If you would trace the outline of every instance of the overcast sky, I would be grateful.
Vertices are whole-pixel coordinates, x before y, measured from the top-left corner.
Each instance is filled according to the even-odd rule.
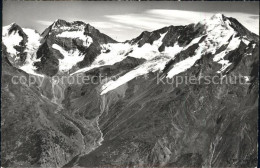
[[[40,33],[57,19],[63,19],[67,21],[71,21],[80,20],[90,24],[106,34],[119,41],[124,41],[135,37],[145,30],[150,31],[171,25],[186,25],[191,23],[195,23],[206,18],[207,18],[216,13],[222,13],[227,16],[236,18],[246,27],[254,33],[259,34],[259,2],[178,2],[171,2],[167,1],[161,2],[157,1],[135,2],[121,2],[111,1],[109,2],[77,1],[14,1],[3,1],[3,25],[5,26],[14,22],[23,27],[36,29]]]

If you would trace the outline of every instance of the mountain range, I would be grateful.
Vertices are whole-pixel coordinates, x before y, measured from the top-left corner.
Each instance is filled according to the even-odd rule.
[[[147,167],[255,167],[257,163],[257,130],[259,78],[258,74],[259,64],[259,36],[249,31],[234,18],[228,17],[221,14],[216,14],[209,18],[196,23],[183,26],[169,26],[151,32],[145,31],[135,38],[122,42],[118,42],[89,24],[79,21],[69,22],[59,19],[54,22],[40,34],[34,30],[20,27],[16,23],[3,27],[2,40],[1,127],[2,167],[96,167],[100,166]],[[215,80],[210,83],[203,78],[199,83],[183,82],[176,84],[177,78],[184,79],[188,77],[208,77]],[[54,77],[65,77],[74,80],[94,79],[87,83],[54,81]],[[243,84],[236,79],[234,83],[222,83],[223,78],[232,78],[240,76]],[[26,82],[13,82],[14,76],[19,79],[24,77]],[[28,83],[33,76],[36,80],[32,83]]]

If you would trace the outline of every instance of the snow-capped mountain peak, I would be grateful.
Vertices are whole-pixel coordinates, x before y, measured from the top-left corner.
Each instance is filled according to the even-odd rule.
[[[101,32],[92,26],[81,21],[68,22],[62,19],[58,19],[44,31],[41,35],[43,37],[41,42],[42,44],[37,52],[37,57],[44,60],[47,56],[50,62],[41,61],[36,63],[37,69],[50,76],[60,72],[62,73],[65,72],[74,71],[74,69],[78,69],[88,65],[93,62],[95,57],[100,54],[102,49],[101,45],[109,43],[117,42]],[[48,64],[52,64],[52,69],[43,67],[47,66],[51,66]]]
[[[191,68],[198,60],[203,59],[204,56],[209,55],[215,55],[211,60],[222,66],[216,73],[224,73],[228,71],[229,67],[235,66],[233,62],[225,58],[226,55],[230,55],[238,49],[242,42],[247,46],[253,40],[246,36],[242,36],[240,32],[236,30],[234,25],[237,24],[222,14],[217,14],[198,23],[199,24],[192,25],[176,27],[172,26],[157,30],[153,32],[144,32],[135,39],[131,40],[129,43],[135,46],[129,56],[139,58],[143,58],[147,60],[144,64],[140,65],[133,70],[121,77],[116,81],[111,81],[105,84],[102,88],[102,95],[125,83],[137,76],[141,76],[150,72],[162,71],[166,65],[171,59],[174,62],[171,68],[167,73],[167,78],[171,78]],[[168,57],[159,57],[165,59],[158,59],[158,55],[163,55]],[[162,46],[164,49],[158,52]],[[190,51],[193,55],[187,55]],[[155,62],[153,58],[157,58]],[[186,32],[192,32],[189,34]],[[244,31],[249,31],[245,29]]]
[[[18,46],[19,46],[21,41],[23,40],[23,37],[19,35],[19,32],[17,31],[21,31],[23,30],[14,23],[11,24],[7,26],[4,26],[2,30],[2,35],[4,46],[5,44],[7,48],[7,52],[11,54],[10,55],[14,56],[18,51],[13,47]]]
[[[27,72],[27,73],[39,75],[35,72],[36,68],[33,63],[37,60],[36,56],[36,52],[38,49],[40,45],[40,40],[41,38],[39,33],[32,29],[28,28],[22,28],[18,25],[16,23],[12,23],[12,24],[3,27],[3,45],[5,45],[7,54],[7,58],[14,66]]]
[[[219,13],[216,13],[218,14],[213,14],[215,15],[211,16],[210,20],[216,20],[223,21],[224,18],[226,18],[223,14]]]
[[[222,14],[217,14],[196,24],[192,24],[185,26],[169,26],[151,32],[145,31],[141,33],[138,37],[123,43],[118,43],[92,26],[81,21],[68,22],[59,18],[43,32],[40,36],[29,30],[19,28],[15,23],[4,29],[3,36],[4,41],[7,45],[7,52],[15,54],[14,46],[20,44],[21,36],[14,33],[7,37],[7,30],[15,30],[23,32],[19,34],[24,34],[24,43],[25,51],[29,53],[36,52],[35,59],[32,59],[39,72],[49,75],[53,75],[60,72],[69,72],[73,74],[80,72],[88,71],[94,68],[110,65],[117,63],[128,57],[139,59],[145,59],[147,63],[139,66],[147,66],[148,69],[144,72],[157,71],[162,71],[169,60],[174,60],[178,54],[187,50],[194,46],[199,46],[191,59],[186,56],[181,57],[186,67],[179,71],[173,69],[174,73],[169,72],[169,78],[188,69],[203,55],[208,54],[215,54],[222,46],[227,46],[225,53],[228,53],[236,49],[240,45],[241,41],[247,45],[251,42],[257,40],[257,36],[251,33],[245,28],[235,19],[226,17]],[[224,71],[231,63],[224,60],[223,55],[218,55],[213,60],[222,65],[221,71]],[[13,37],[17,40],[10,40],[16,42],[15,44],[8,44],[10,38]],[[185,62],[186,58],[194,60],[186,64]],[[24,61],[28,62],[28,57],[23,57]],[[44,61],[46,58],[48,62]],[[41,44],[39,41],[41,38]],[[175,61],[177,66],[177,61]],[[12,28],[17,27],[16,29]]]
[[[51,27],[52,27],[52,30],[58,30],[56,31],[63,30],[69,30],[67,31],[72,30],[72,31],[75,30],[73,31],[78,30],[82,30],[82,31],[84,30],[86,26],[90,26],[90,25],[85,23],[81,21],[77,21],[69,22],[66,21],[61,19],[56,19],[58,20],[54,21]]]

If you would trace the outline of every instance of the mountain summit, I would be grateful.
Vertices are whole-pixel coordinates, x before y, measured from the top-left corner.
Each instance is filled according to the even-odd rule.
[[[41,44],[38,48],[33,63],[36,70],[39,74],[44,74],[48,76],[52,76],[58,73],[75,73],[75,71],[83,72],[85,67],[85,69],[90,69],[87,67],[104,66],[94,61],[99,59],[99,57],[105,57],[109,58],[107,63],[103,60],[104,65],[115,63],[128,56],[150,60],[156,56],[163,54],[168,55],[173,58],[180,50],[191,45],[193,40],[203,36],[201,40],[208,41],[206,45],[212,50],[207,52],[212,52],[214,47],[215,50],[225,44],[234,37],[239,37],[244,43],[248,43],[259,40],[257,36],[248,30],[235,19],[227,17],[222,14],[215,14],[210,18],[202,21],[196,24],[192,24],[185,26],[171,26],[150,32],[145,31],[135,38],[124,43],[119,43],[90,25],[80,21],[68,22],[59,18],[41,34]],[[19,44],[14,44],[18,47],[21,54],[26,40],[25,35],[18,25],[15,26],[20,30],[20,35],[24,40]],[[22,59],[21,61],[14,64],[22,64],[26,58],[26,54],[18,56]],[[9,27],[9,31],[13,31],[13,28]],[[140,58],[140,51],[142,55]],[[213,42],[215,44],[209,44]]]

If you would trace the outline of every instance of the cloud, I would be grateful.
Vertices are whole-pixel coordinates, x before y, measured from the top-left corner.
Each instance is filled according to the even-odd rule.
[[[150,9],[152,10],[147,10],[142,13],[137,13],[139,14],[134,13],[118,15],[106,15],[105,17],[109,19],[112,22],[114,22],[118,24],[122,24],[126,26],[131,26],[137,28],[135,29],[139,29],[151,31],[167,26],[174,25],[176,26],[181,25],[187,25],[192,23],[196,23],[202,20],[210,17],[216,13],[208,12],[201,12],[191,11],[179,10],[157,9]],[[228,17],[233,17],[237,19],[246,27],[251,31],[258,34],[259,25],[258,24],[259,17],[255,16],[251,17],[253,16],[250,14],[245,13],[223,12],[224,16],[225,15]],[[217,13],[222,13],[221,10]]]
[[[226,12],[218,11],[214,13],[212,12],[206,12],[188,11],[182,10],[160,9],[150,9],[139,13],[118,14],[112,15],[106,15],[98,20],[81,20],[90,24],[98,29],[102,32],[120,41],[128,40],[137,36],[143,31],[153,31],[159,29],[163,27],[172,25],[176,26],[181,25],[187,25],[192,23],[196,23],[202,20],[210,17],[216,13],[222,13],[228,17],[232,17],[235,18],[251,31],[257,34],[259,33],[259,16],[246,13],[230,12]],[[43,20],[39,20],[36,22],[46,27],[50,25],[54,22]],[[69,18],[68,20],[72,21],[75,20],[79,20],[79,18]]]
[[[258,19],[259,21],[259,15],[252,15],[254,16],[250,16],[250,18],[254,19]]]
[[[127,15],[110,15],[106,16],[107,18],[113,22],[116,22],[125,25],[133,27],[139,29],[152,30],[163,27],[166,25],[169,25],[169,23],[164,23],[166,22],[159,19],[151,17],[141,15],[137,14],[129,14]]]
[[[110,22],[100,21],[98,22],[89,22],[91,25],[97,28],[106,29],[133,29],[133,27],[131,26],[127,26],[123,24]]]
[[[105,17],[111,20],[111,21],[127,25],[130,25],[134,27],[143,29],[148,30],[153,30],[172,25],[186,25],[192,23],[194,23],[194,21],[198,21],[206,17],[202,13],[189,11],[173,10],[151,9],[153,10],[148,10],[142,13],[138,14],[133,14],[113,15],[106,15]]]
[[[106,34],[118,41],[124,42],[122,41],[128,40],[137,36],[143,29],[138,29],[130,25],[126,25],[121,23],[117,23],[112,21],[92,21],[94,22],[89,22],[90,24],[91,25],[100,30],[101,32]]]
[[[50,26],[53,22],[50,21],[38,20],[36,22],[42,25],[46,26]]]

